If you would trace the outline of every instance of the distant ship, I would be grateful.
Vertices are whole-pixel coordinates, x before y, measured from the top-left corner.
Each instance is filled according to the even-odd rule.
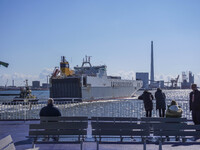
[[[38,102],[39,99],[35,96],[31,94],[32,92],[28,85],[28,80],[26,80],[26,84],[25,87],[21,88],[20,87],[20,92],[19,96],[14,98],[13,101],[10,102],[12,103],[24,102],[33,103]]]
[[[133,96],[135,92],[141,88],[143,84],[142,81],[136,80],[124,80],[120,78],[122,77],[116,76],[107,76],[106,66],[104,65],[96,66],[92,66],[90,62],[90,57],[85,56],[87,58],[83,59],[82,66],[80,67],[76,66],[73,71],[69,68],[69,64],[66,60],[64,56],[62,56],[61,59],[60,66],[60,70],[59,68],[55,68],[53,73],[50,79],[50,97],[54,99],[56,101],[83,101],[90,100],[111,99],[129,97]]]

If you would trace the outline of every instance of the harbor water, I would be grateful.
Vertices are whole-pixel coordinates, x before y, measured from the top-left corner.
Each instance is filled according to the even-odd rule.
[[[55,106],[59,108],[63,116],[86,116],[90,117],[94,116],[115,117],[135,117],[140,118],[145,116],[144,106],[142,100],[138,100],[137,97],[144,91],[138,91],[135,96],[136,97],[131,98],[123,99],[97,100],[99,101],[85,102],[78,103],[62,102],[56,103]],[[0,120],[22,120],[39,119],[39,112],[42,107],[46,106],[46,103],[49,96],[49,91],[33,91],[32,93],[40,99],[38,103],[33,104],[25,103],[18,103],[14,105],[9,103],[13,97],[11,96],[5,97],[0,95]],[[192,91],[188,89],[189,90],[162,90],[166,95],[166,102],[168,106],[172,100],[176,100],[183,110],[182,117],[186,117],[187,119],[191,119],[191,113],[189,110],[189,93]],[[10,93],[15,94],[20,91],[0,91],[0,94],[6,94]],[[155,109],[155,100],[153,100],[154,106],[153,113],[153,117],[157,117],[158,113]],[[150,91],[154,95],[155,91]]]

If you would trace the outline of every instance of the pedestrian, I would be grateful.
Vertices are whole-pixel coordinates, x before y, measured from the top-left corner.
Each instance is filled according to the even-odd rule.
[[[156,110],[159,110],[159,117],[165,117],[166,104],[165,99],[166,99],[165,92],[164,94],[160,88],[157,88],[157,91],[155,92],[156,106]]]
[[[146,113],[146,117],[152,117],[153,103],[152,104],[153,96],[148,90],[144,90],[143,94],[138,97],[138,99],[139,99],[143,100]]]
[[[58,108],[54,107],[53,103],[54,105],[54,100],[51,98],[49,98],[47,104],[47,106],[43,107],[41,110],[39,115],[41,116],[39,117],[44,116],[61,116],[61,114]]]
[[[192,84],[191,87],[191,88],[193,91],[191,92],[189,98],[190,96],[190,111],[192,111],[192,118],[195,125],[196,125],[200,124],[200,92],[197,88],[197,85],[196,84]]]

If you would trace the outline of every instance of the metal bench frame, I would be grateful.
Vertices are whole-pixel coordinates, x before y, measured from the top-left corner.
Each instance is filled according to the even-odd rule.
[[[29,134],[28,138],[32,138],[33,140],[32,147],[35,147],[35,144],[80,144],[80,149],[82,150],[83,144],[83,142],[87,134],[88,122],[88,118],[86,117],[42,117],[40,121],[40,124],[30,124],[29,127]],[[38,139],[43,138],[48,138],[50,137],[55,137],[59,140],[51,141],[41,141]],[[73,141],[72,141],[72,138],[77,140]],[[61,138],[62,140],[62,141],[60,140]]]

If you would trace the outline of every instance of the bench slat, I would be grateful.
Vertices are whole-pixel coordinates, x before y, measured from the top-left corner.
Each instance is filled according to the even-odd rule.
[[[149,134],[149,132],[147,131],[141,131],[125,130],[120,130],[122,131],[114,130],[94,130],[96,131],[92,131],[92,135],[99,136],[106,136],[104,135],[109,136],[148,136]]]
[[[49,123],[35,124],[30,124],[29,128],[30,130],[35,129],[86,129],[88,127],[88,123],[86,122],[47,122]]]
[[[154,134],[156,136],[199,136],[200,134],[200,132],[192,131],[155,131]]]
[[[4,149],[2,150],[16,150],[15,146],[12,142],[12,144],[8,144],[10,145],[8,146]]]
[[[133,122],[138,121],[138,118],[133,118],[119,117],[92,117],[91,120],[92,122],[97,121],[97,122],[108,121],[115,121],[113,122],[118,121],[118,122],[122,121],[125,122],[123,121]]]
[[[106,122],[92,122],[92,128],[94,129],[98,128],[96,129],[100,128],[105,129],[126,129],[141,128],[146,128],[147,130],[148,126],[144,125],[139,125],[135,123],[122,123]]]
[[[176,123],[177,122],[178,123],[183,122],[187,122],[187,118],[159,118],[151,117],[153,118],[147,117],[143,117],[142,119],[141,117],[141,122],[151,122],[166,123]]]
[[[3,149],[4,148],[13,142],[12,137],[11,139],[11,135],[9,135],[4,138],[0,140],[0,149]]]
[[[46,130],[42,131],[29,131],[29,136],[33,136],[44,135],[87,135],[87,131],[85,130]]]
[[[74,121],[75,123],[75,121],[79,122],[88,121],[88,118],[86,117],[77,117],[73,116],[75,117],[40,117],[40,121],[43,122],[54,121],[58,121],[56,122],[61,121]]]

